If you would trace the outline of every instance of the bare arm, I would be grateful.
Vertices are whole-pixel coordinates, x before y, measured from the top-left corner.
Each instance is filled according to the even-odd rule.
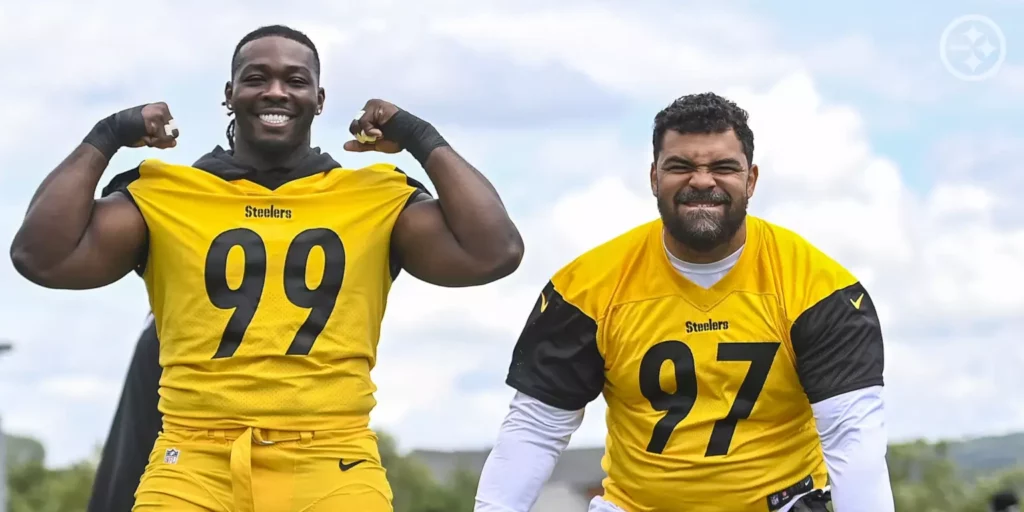
[[[10,252],[15,269],[27,279],[44,287],[62,289],[87,289],[100,287],[115,282],[133,269],[146,241],[146,225],[140,213],[127,197],[118,194],[99,200],[94,199],[96,187],[108,163],[107,158],[93,146],[83,143],[55,168],[42,183],[34,196],[22,225],[14,238]]]
[[[432,151],[426,162],[426,170],[437,191],[439,198],[419,201],[407,207],[400,216],[393,232],[393,242],[404,268],[412,275],[426,282],[449,287],[482,285],[505,277],[517,269],[523,256],[524,244],[519,232],[507,213],[496,191],[484,176],[449,147],[441,147]]]
[[[16,270],[30,281],[48,288],[67,289],[87,289],[101,287],[119,280],[134,268],[147,241],[147,229],[144,219],[131,200],[119,193],[98,201],[94,198],[97,185],[113,154],[121,148],[145,146],[160,148],[175,147],[178,131],[173,126],[173,119],[165,103],[151,103],[124,110],[99,121],[81,144],[46,177],[33,196],[26,216],[12,243],[10,254]]]

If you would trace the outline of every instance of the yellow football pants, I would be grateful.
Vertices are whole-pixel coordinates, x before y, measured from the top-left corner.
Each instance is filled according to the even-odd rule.
[[[251,428],[223,431],[165,429],[158,437],[136,494],[135,512],[336,512],[341,511],[392,512],[392,495],[379,455],[376,436],[371,432],[360,433],[329,431],[307,432],[284,432]]]

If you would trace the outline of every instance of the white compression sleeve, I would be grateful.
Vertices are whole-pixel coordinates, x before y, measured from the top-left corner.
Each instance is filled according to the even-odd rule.
[[[833,506],[836,512],[894,512],[894,503],[885,456],[887,449],[887,437],[884,420],[884,402],[880,385],[838,395],[812,405],[813,410],[830,478]]]
[[[579,428],[584,416],[584,410],[569,411],[553,407],[518,391],[511,402],[509,411],[500,429],[497,441],[486,461],[480,477],[476,498],[475,512],[529,512],[551,474],[562,452],[567,445],[572,434]]]

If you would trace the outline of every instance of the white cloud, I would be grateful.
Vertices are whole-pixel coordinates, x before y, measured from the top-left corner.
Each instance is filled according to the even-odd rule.
[[[1018,98],[1021,93],[1024,92],[1024,65],[1005,64],[1000,70],[994,79],[997,86],[1008,94]]]
[[[943,183],[933,189],[928,202],[928,214],[940,220],[952,222],[957,222],[965,217],[975,221],[985,219],[995,203],[995,199],[990,191],[982,187],[968,183]]]
[[[515,61],[534,64],[556,62],[584,73],[603,86],[620,93],[647,98],[661,98],[664,103],[694,86],[713,87],[732,82],[778,76],[781,69],[795,67],[795,59],[764,48],[766,34],[759,24],[737,11],[710,9],[691,4],[685,11],[657,9],[623,9],[620,5],[589,8],[567,7],[551,7],[523,13],[489,12],[441,19],[431,24],[433,30],[481,49],[503,53]]]
[[[80,402],[90,402],[97,401],[106,402],[105,398],[119,392],[122,383],[112,380],[101,380],[92,375],[64,375],[45,380],[41,384],[41,391],[52,400],[59,400],[68,399]]]
[[[656,218],[657,212],[652,210],[653,196],[638,197],[630,192],[628,187],[619,178],[603,178],[594,182],[587,190],[569,194],[556,204],[550,213],[550,225],[563,241],[578,252],[605,242],[611,235],[623,232],[643,222]],[[642,169],[638,169],[637,174],[648,174]]]
[[[938,58],[931,45],[926,53],[919,44],[908,47],[890,44],[881,44],[866,34],[852,34],[818,45],[813,45],[804,52],[807,65],[817,74],[858,84],[862,89],[876,93],[886,99],[902,102],[923,103],[934,102],[949,91],[950,87],[934,77],[944,72],[938,64]]]

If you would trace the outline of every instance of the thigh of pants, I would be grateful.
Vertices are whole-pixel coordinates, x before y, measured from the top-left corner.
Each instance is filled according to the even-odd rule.
[[[248,475],[241,475],[237,467],[232,472],[232,449],[238,445],[231,433],[176,430],[162,433],[156,443],[137,493],[134,512],[191,511],[230,512],[312,512],[332,510],[364,510],[368,512],[392,512],[392,496],[376,447],[376,438],[371,432],[354,435],[350,433],[316,432],[311,439],[282,441],[269,445],[252,444],[248,459],[251,469]],[[341,467],[359,460],[364,460],[343,472]]]
[[[302,511],[305,512],[327,512],[350,511],[381,512],[393,512],[393,507],[391,499],[377,489],[360,486],[351,486],[338,492],[339,493],[329,495],[317,501]]]
[[[375,512],[393,512],[392,501],[378,490],[367,488],[361,489],[357,488],[347,489],[336,494],[328,495],[301,509],[304,512],[327,512],[350,511]],[[165,511],[186,512],[213,512],[223,510],[233,510],[229,508],[207,508],[190,499],[177,497],[173,494],[167,494],[148,492],[145,496],[144,501],[136,503],[133,512],[161,512]]]

